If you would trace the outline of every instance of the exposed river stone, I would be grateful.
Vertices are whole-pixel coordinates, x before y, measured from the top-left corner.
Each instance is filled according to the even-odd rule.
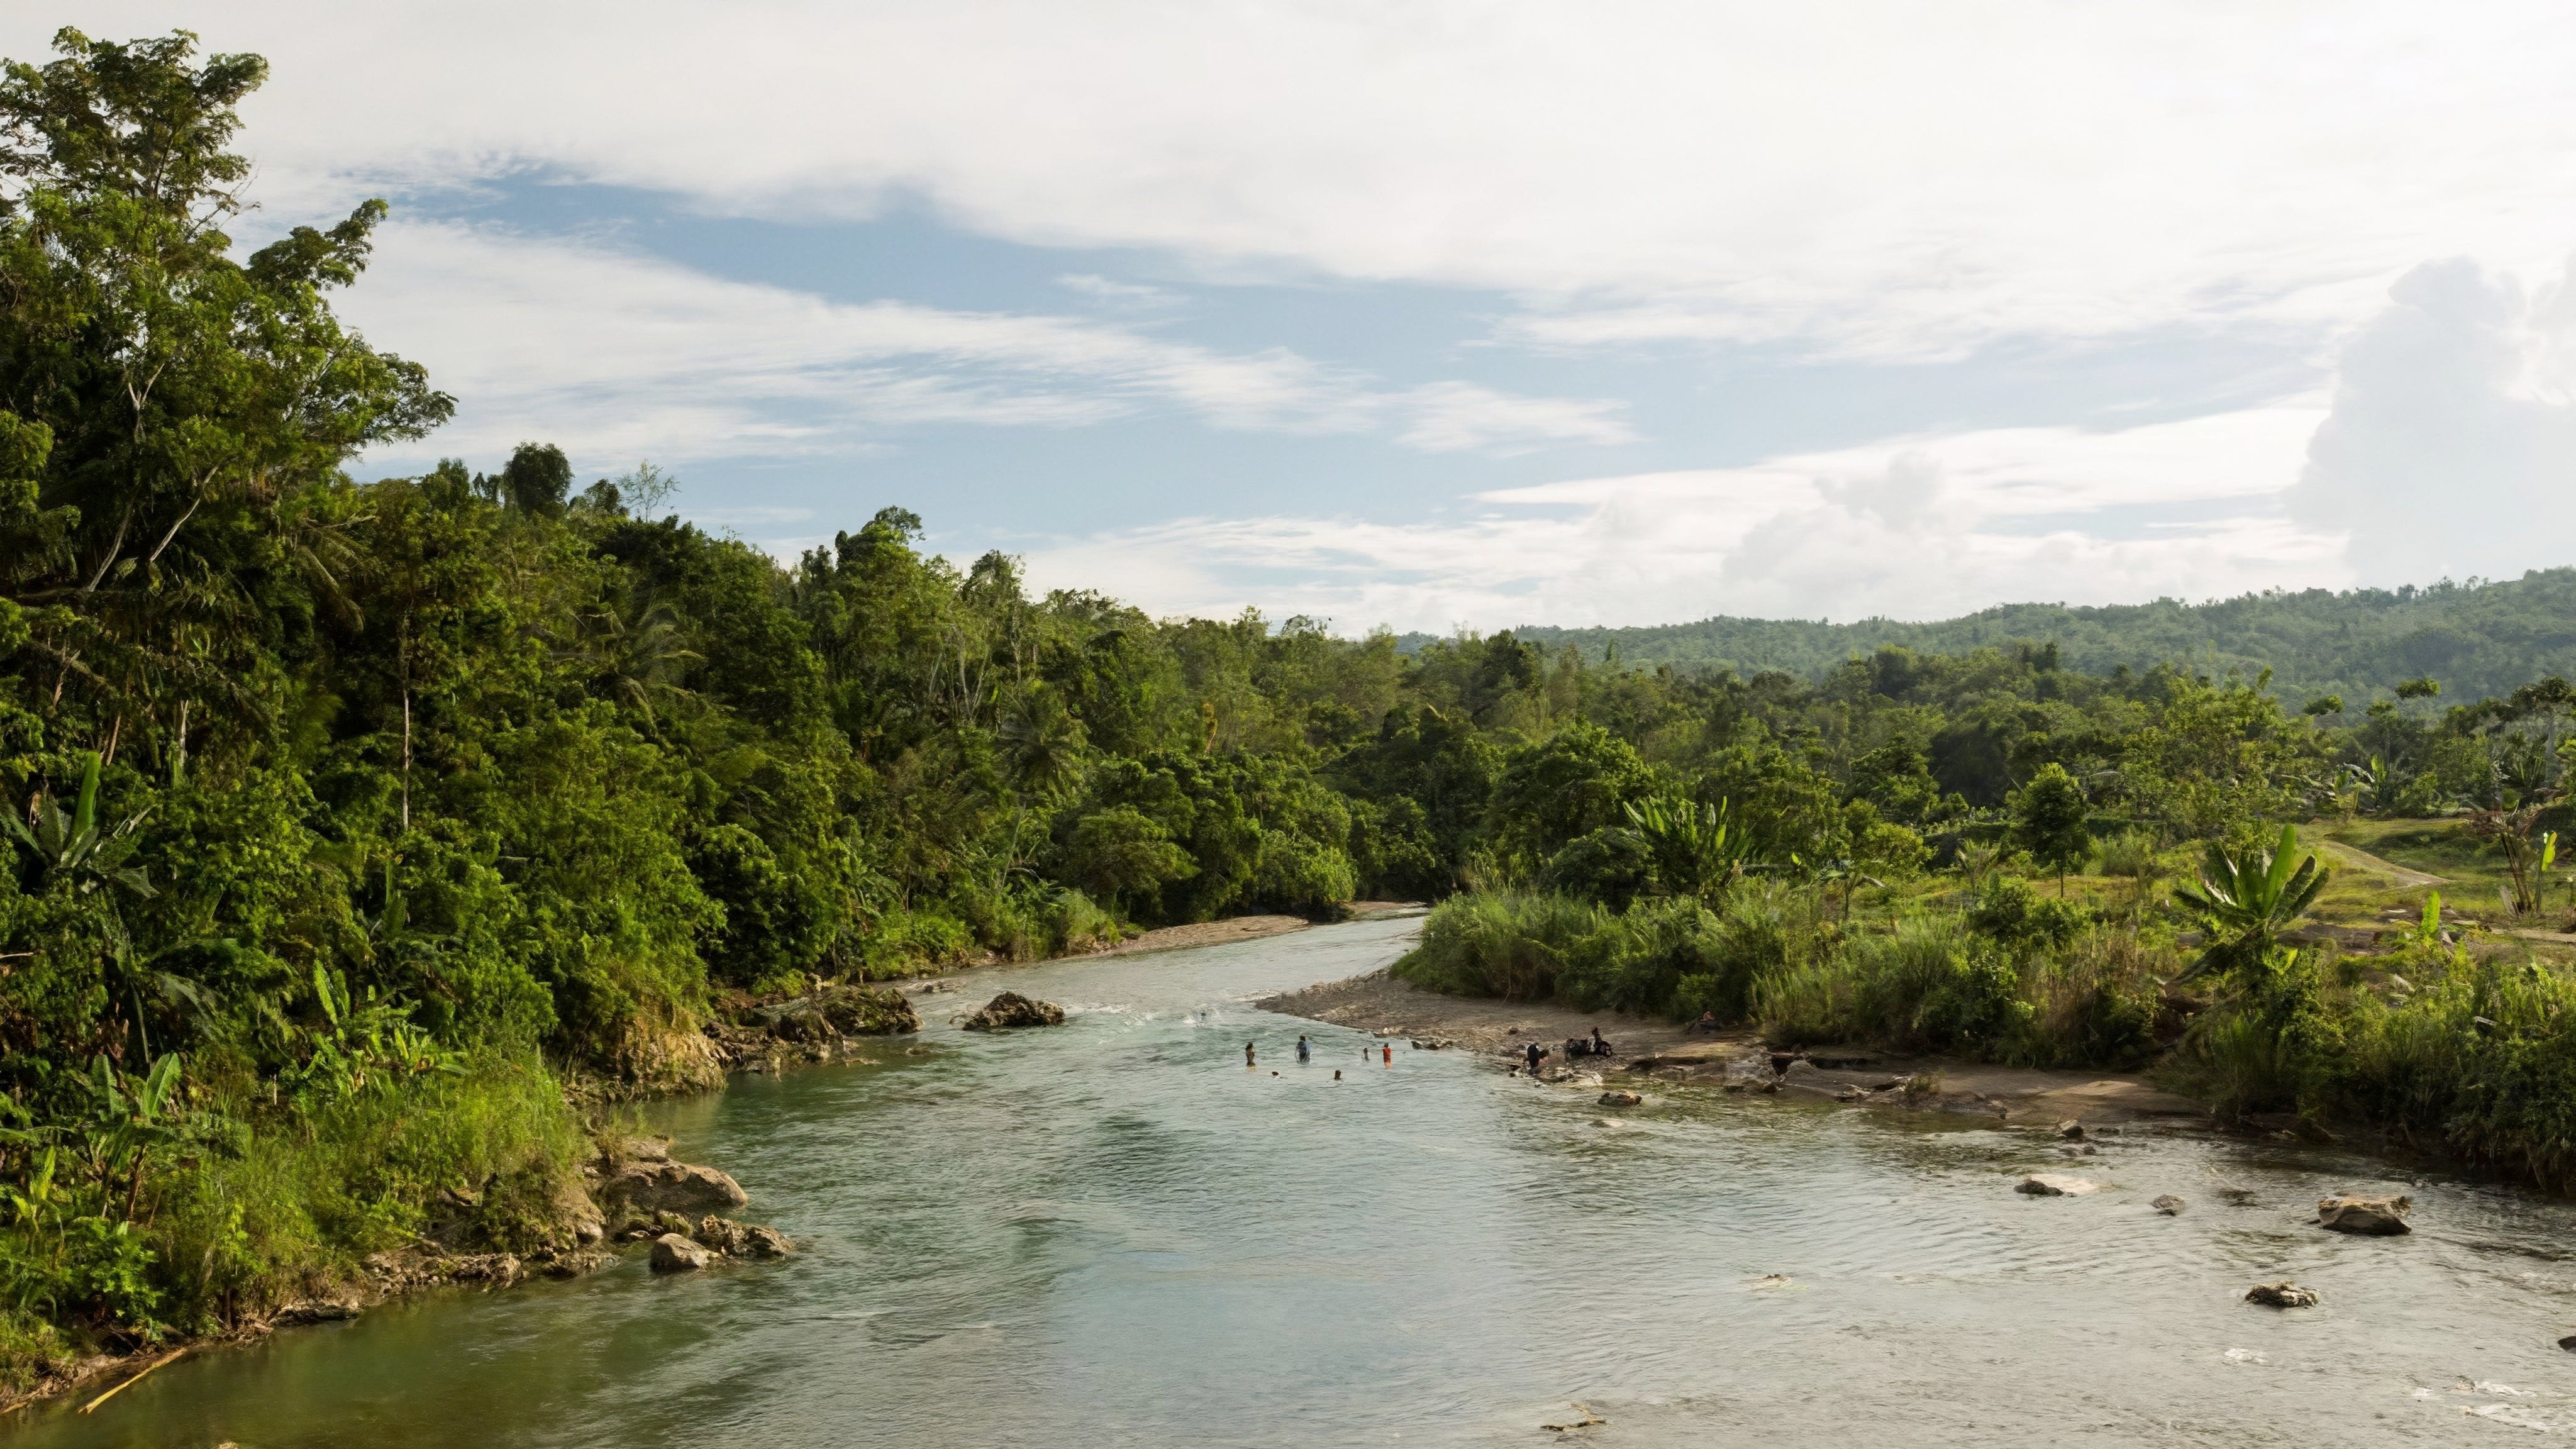
[[[605,1173],[595,1195],[609,1210],[644,1215],[661,1213],[699,1214],[743,1206],[749,1199],[735,1180],[721,1170],[675,1162],[665,1158],[628,1161]]]
[[[987,1031],[1025,1027],[1062,1024],[1065,1018],[1062,1008],[1053,1004],[1028,998],[1017,993],[1005,991],[994,997],[963,1023],[964,1030]]]
[[[651,1269],[658,1273],[693,1271],[707,1268],[712,1258],[709,1251],[690,1239],[675,1233],[666,1233],[654,1240],[651,1256]]]
[[[2178,1196],[2167,1194],[2153,1198],[2151,1205],[2159,1215],[2173,1216],[2181,1213],[2186,1206],[2186,1201]]]
[[[2015,1192],[2036,1196],[2082,1195],[2098,1191],[2100,1184],[2085,1178],[2049,1173],[2027,1175],[2017,1186]]]
[[[2278,1282],[2254,1285],[2245,1295],[2245,1301],[2260,1305],[2281,1308],[2301,1308],[2315,1306],[2320,1299],[2313,1291],[2285,1280]]]
[[[849,1036],[910,1034],[922,1029],[914,1006],[895,990],[831,984],[801,997],[744,1008],[736,1019],[743,1025],[757,1028],[785,1041],[818,1042]]]
[[[2331,1230],[2358,1235],[2393,1235],[2409,1233],[2411,1229],[2405,1219],[2412,1206],[2410,1196],[2399,1195],[2384,1197],[2337,1196],[2319,1199],[2317,1225]]]
[[[1599,1100],[1599,1106],[1631,1107],[1640,1105],[1643,1100],[1640,1094],[1630,1091],[1615,1090],[1604,1093]]]

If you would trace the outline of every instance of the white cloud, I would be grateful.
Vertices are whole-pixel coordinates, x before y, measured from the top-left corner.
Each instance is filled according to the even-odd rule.
[[[426,443],[426,452],[487,452],[542,435],[588,457],[670,459],[853,452],[898,426],[934,423],[1072,427],[1170,406],[1220,428],[1297,432],[1393,432],[1401,443],[1424,450],[1516,451],[1541,442],[1607,443],[1630,439],[1617,403],[1512,396],[1458,382],[1396,391],[1279,348],[1233,354],[1081,318],[953,310],[889,301],[845,305],[781,288],[723,280],[666,262],[584,243],[433,224],[388,227],[368,284],[349,293],[341,310],[381,343],[422,362],[461,403],[459,420]]]
[[[2310,528],[2349,534],[2349,556],[2362,579],[2378,585],[2565,565],[2576,518],[2576,263],[2565,278],[2534,292],[2465,260],[2417,267],[2391,288],[2387,308],[2353,342],[2341,362],[2331,416],[2313,437],[2304,476],[2288,498],[2293,516]]]
[[[1472,0],[1171,6],[1147,0],[920,0],[504,5],[485,0],[379,0],[364,15],[317,0],[206,8],[183,0],[98,0],[82,13],[93,33],[136,34],[188,23],[215,45],[270,54],[277,77],[251,108],[267,194],[292,209],[388,182],[469,182],[515,165],[675,194],[713,210],[799,216],[868,215],[895,192],[925,194],[952,219],[1022,241],[1164,246],[1211,266],[1275,261],[1340,275],[1493,286],[1531,299],[1517,335],[1571,344],[1644,337],[1722,338],[1878,356],[1940,357],[2000,336],[2103,336],[2193,319],[2342,324],[2366,316],[2388,280],[2426,257],[2465,254],[2532,276],[2576,238],[2576,108],[2564,103],[2576,9],[2531,1],[2445,9],[2393,0],[2110,6],[2027,0],[1784,4],[1758,0],[1595,6]],[[26,8],[0,23],[0,48],[36,56],[50,19]]]
[[[1592,479],[1485,493],[1480,518],[1403,524],[1294,516],[1185,520],[1032,550],[1031,576],[1050,585],[1113,577],[1125,594],[1156,612],[1224,615],[1244,606],[1330,617],[1346,630],[1387,623],[1400,628],[1658,622],[1718,615],[1939,618],[2014,598],[2099,603],[2163,596],[2203,597],[2274,585],[2340,584],[2347,576],[2333,536],[2304,531],[2279,515],[2278,500],[2322,411],[2304,403],[2109,432],[2040,427],[1892,439],[1866,447],[1777,458],[1749,467]],[[2053,515],[2194,504],[2195,521],[2118,527],[2080,516],[2058,526]]]

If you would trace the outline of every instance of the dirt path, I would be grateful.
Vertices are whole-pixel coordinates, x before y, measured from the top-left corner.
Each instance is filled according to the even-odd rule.
[[[2448,883],[2445,878],[2406,868],[2348,844],[2328,839],[2316,841],[2318,849],[2343,863],[2386,877],[2400,890]]]
[[[1462,1050],[1509,1066],[1533,1040],[1550,1051],[1549,1073],[1566,1066],[1563,1043],[1599,1028],[1617,1052],[1607,1065],[1595,1068],[1589,1058],[1574,1058],[1564,1081],[1578,1087],[1610,1083],[1648,1090],[1656,1082],[1713,1086],[1731,1091],[1766,1090],[1775,1078],[1773,1057],[1749,1030],[1697,1035],[1668,1022],[1607,1011],[1585,1013],[1553,1005],[1452,997],[1421,990],[1382,971],[1261,1000],[1262,1008],[1412,1041],[1425,1048]],[[2206,1117],[2206,1108],[2130,1074],[2040,1071],[1933,1059],[1910,1059],[1861,1049],[1811,1048],[1778,1076],[1778,1091],[1854,1102],[1947,1110],[2019,1125],[2052,1126],[2065,1120],[2108,1125],[2151,1118]]]

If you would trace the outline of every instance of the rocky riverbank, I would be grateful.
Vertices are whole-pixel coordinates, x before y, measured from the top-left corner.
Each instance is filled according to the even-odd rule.
[[[746,1205],[750,1197],[729,1174],[671,1159],[668,1139],[611,1136],[600,1139],[597,1153],[572,1177],[530,1193],[527,1184],[493,1182],[441,1191],[426,1228],[410,1246],[369,1255],[352,1275],[315,1284],[308,1294],[244,1317],[222,1332],[168,1340],[123,1353],[98,1354],[62,1366],[0,1404],[0,1415],[65,1394],[101,1389],[92,1406],[178,1358],[210,1348],[255,1342],[282,1328],[356,1319],[386,1301],[424,1289],[453,1286],[500,1288],[533,1278],[573,1278],[617,1262],[622,1248],[645,1247],[659,1270],[708,1268],[721,1258],[763,1260],[787,1257],[795,1245],[777,1230],[721,1216]]]
[[[1770,1091],[1849,1102],[1948,1111],[2020,1125],[2051,1126],[2060,1122],[2121,1123],[2152,1119],[2206,1118],[2206,1108],[2130,1074],[2045,1071],[1939,1059],[1911,1059],[1863,1049],[1819,1047],[1775,1057],[1749,1029],[1699,1034],[1667,1021],[1607,1011],[1581,1012],[1550,1004],[1455,997],[1424,990],[1382,971],[1267,998],[1255,1004],[1265,1009],[1411,1041],[1417,1048],[1465,1050],[1514,1069],[1532,1041],[1549,1051],[1542,1077],[1584,1086],[1666,1084],[1739,1091]],[[1606,1059],[1566,1056],[1568,1039],[1587,1038],[1597,1028],[1616,1050]]]

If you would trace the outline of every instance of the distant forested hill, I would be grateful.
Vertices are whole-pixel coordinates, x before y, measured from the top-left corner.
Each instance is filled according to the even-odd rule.
[[[1516,637],[1553,649],[1570,644],[1597,660],[1614,647],[1622,662],[1730,668],[1740,674],[1777,669],[1813,679],[1849,658],[1892,645],[1923,652],[1956,653],[1981,647],[2056,643],[2064,666],[2092,673],[2185,660],[2208,673],[2272,668],[2275,691],[2294,700],[2327,693],[2344,694],[2354,708],[2405,680],[2429,675],[2442,683],[2447,701],[2502,694],[2549,673],[2576,677],[2576,567],[2530,572],[2518,580],[2347,591],[2268,592],[2196,605],[2169,599],[2133,606],[2004,605],[1960,618],[1923,624],[1873,619],[1848,624],[1720,617],[1688,624],[1625,628],[1518,627]],[[1412,653],[1432,636],[1408,635],[1398,647]]]

